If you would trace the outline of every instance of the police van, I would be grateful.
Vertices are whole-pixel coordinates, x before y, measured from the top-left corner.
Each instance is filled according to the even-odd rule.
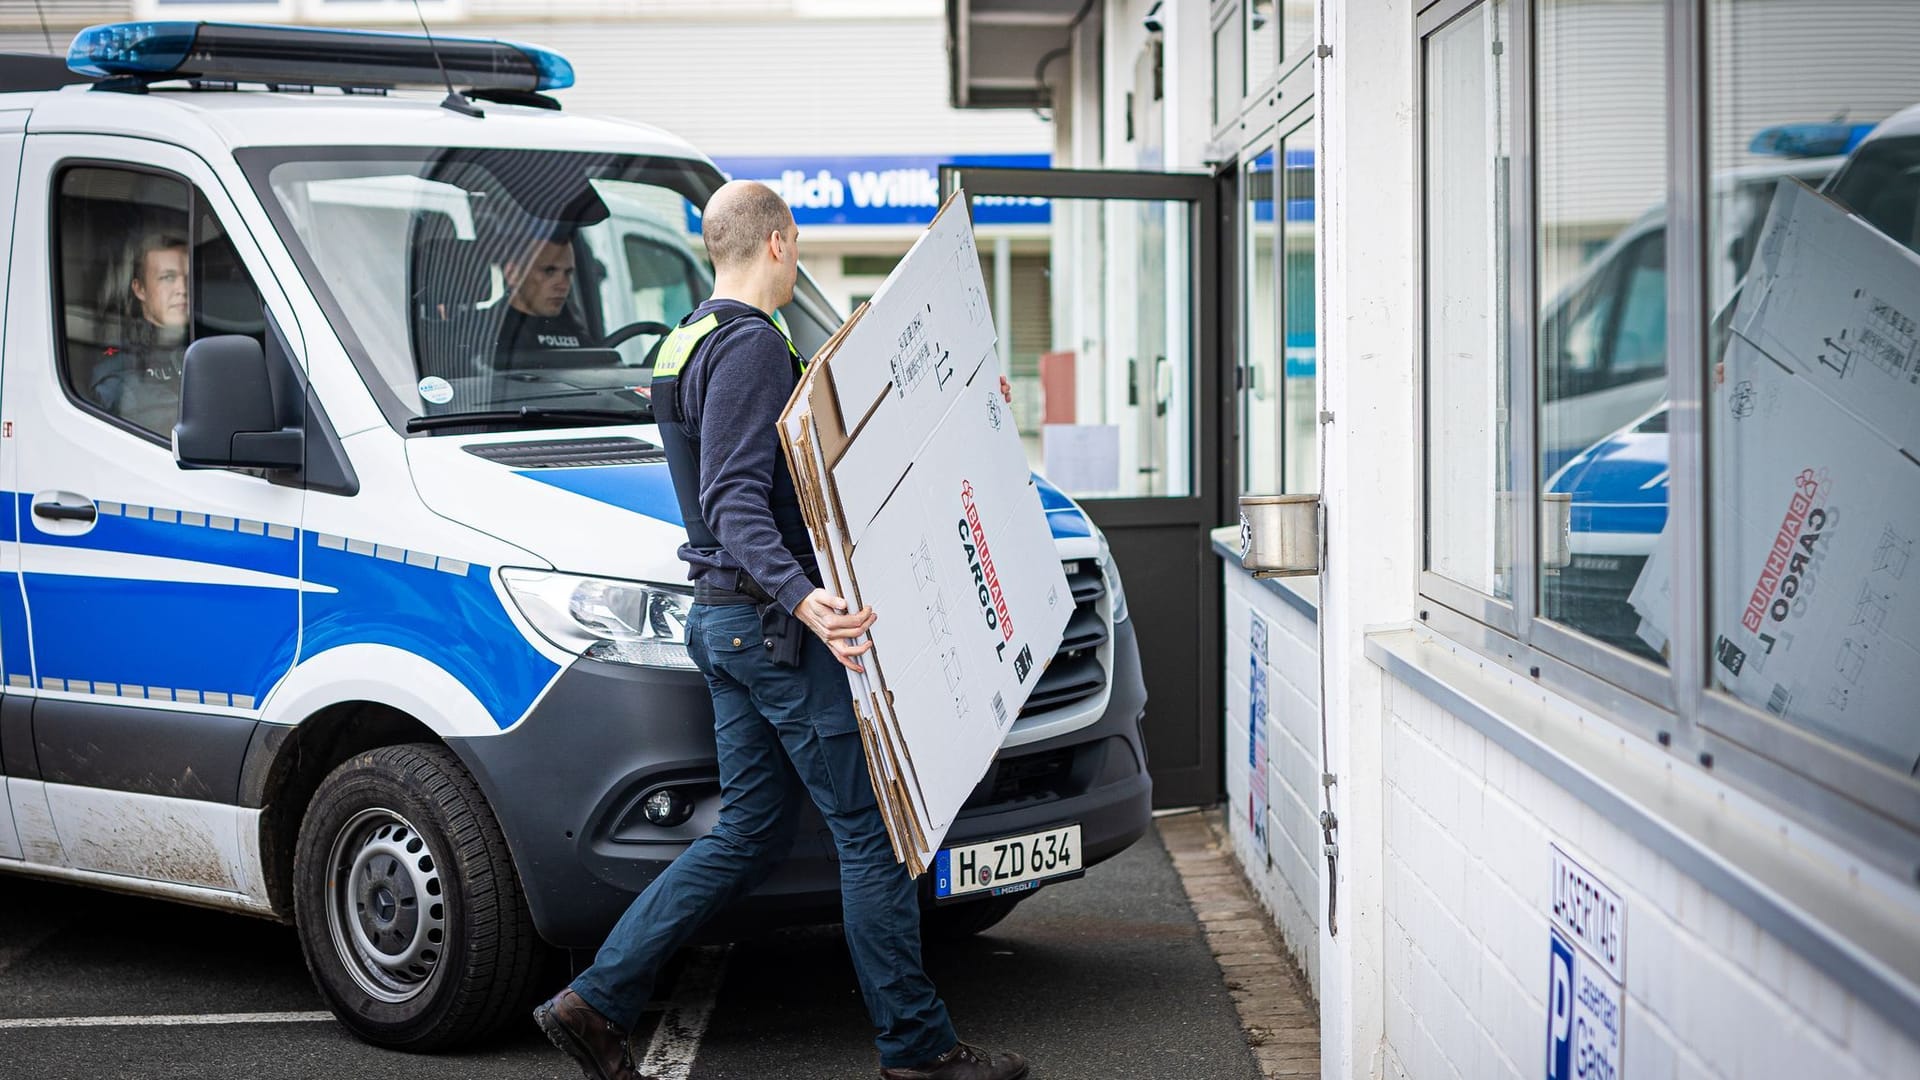
[[[565,976],[553,957],[596,946],[630,899],[718,818],[719,795],[708,694],[683,641],[691,594],[676,549],[685,536],[646,394],[657,343],[711,284],[697,241],[697,212],[724,177],[688,143],[646,125],[565,115],[547,92],[571,85],[572,69],[555,53],[499,41],[209,23],[150,22],[94,27],[76,37],[66,63],[8,58],[0,98],[0,267],[0,467],[12,508],[0,518],[0,870],[145,894],[292,921],[317,984],[342,1023],[372,1043],[417,1049],[452,1046],[512,1023]],[[1140,838],[1149,822],[1143,682],[1121,582],[1101,533],[1069,498],[1040,482],[1076,606],[1064,643],[947,841],[982,855],[1043,841],[1069,856],[1049,877],[1074,877]],[[731,914],[735,924],[838,919],[838,872],[824,825],[803,823],[790,858]],[[979,885],[923,880],[928,933],[963,934],[989,927],[1047,878],[1022,875]],[[817,349],[840,320],[806,278],[780,319],[803,353]]]

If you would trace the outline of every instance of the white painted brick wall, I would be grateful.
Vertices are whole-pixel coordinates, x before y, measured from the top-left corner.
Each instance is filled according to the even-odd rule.
[[[1621,894],[1626,906],[1624,1075],[1632,1080],[1790,1078],[1911,1080],[1920,1076],[1920,1033],[1903,1033],[1739,912],[1505,750],[1403,683],[1389,679],[1386,742],[1386,911],[1385,1075],[1420,1080],[1538,1077],[1545,1054],[1550,846],[1555,841]]]
[[[1225,566],[1225,772],[1233,846],[1264,907],[1271,913],[1317,996],[1320,990],[1318,916],[1322,873],[1319,777],[1320,773],[1318,632],[1313,621],[1236,568]],[[1268,749],[1268,853],[1264,859],[1258,852],[1249,822],[1249,692],[1251,619],[1256,612],[1267,623]]]

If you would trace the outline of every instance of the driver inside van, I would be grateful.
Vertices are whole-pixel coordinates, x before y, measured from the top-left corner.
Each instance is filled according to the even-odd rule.
[[[569,306],[575,275],[575,255],[571,233],[534,239],[518,256],[507,258],[502,271],[508,291],[507,310],[501,324],[494,353],[496,368],[515,368],[515,355],[557,349],[578,349],[590,344],[588,336]]]
[[[148,232],[129,256],[130,275],[122,289],[116,288],[108,306],[121,312],[122,343],[106,347],[94,368],[89,388],[95,401],[107,411],[148,431],[167,432],[176,420],[179,401],[179,375],[190,322],[189,257],[187,241],[177,233]]]

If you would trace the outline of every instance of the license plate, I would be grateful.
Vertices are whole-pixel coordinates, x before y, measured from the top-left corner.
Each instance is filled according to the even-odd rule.
[[[939,900],[953,900],[977,894],[1004,896],[1033,890],[1045,881],[1080,875],[1084,870],[1081,849],[1081,827],[1075,823],[1034,833],[942,849],[935,859],[935,897]]]

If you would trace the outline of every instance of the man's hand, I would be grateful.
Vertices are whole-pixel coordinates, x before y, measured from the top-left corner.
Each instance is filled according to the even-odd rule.
[[[795,615],[827,645],[841,664],[855,673],[864,673],[864,668],[854,659],[873,648],[871,638],[856,645],[854,640],[866,634],[876,617],[870,606],[852,614],[847,613],[848,602],[817,587],[796,608]]]
[[[1007,404],[1011,405],[1011,396],[1012,390],[1010,382],[1006,375],[1002,375],[999,380],[999,387],[1002,395]]]

